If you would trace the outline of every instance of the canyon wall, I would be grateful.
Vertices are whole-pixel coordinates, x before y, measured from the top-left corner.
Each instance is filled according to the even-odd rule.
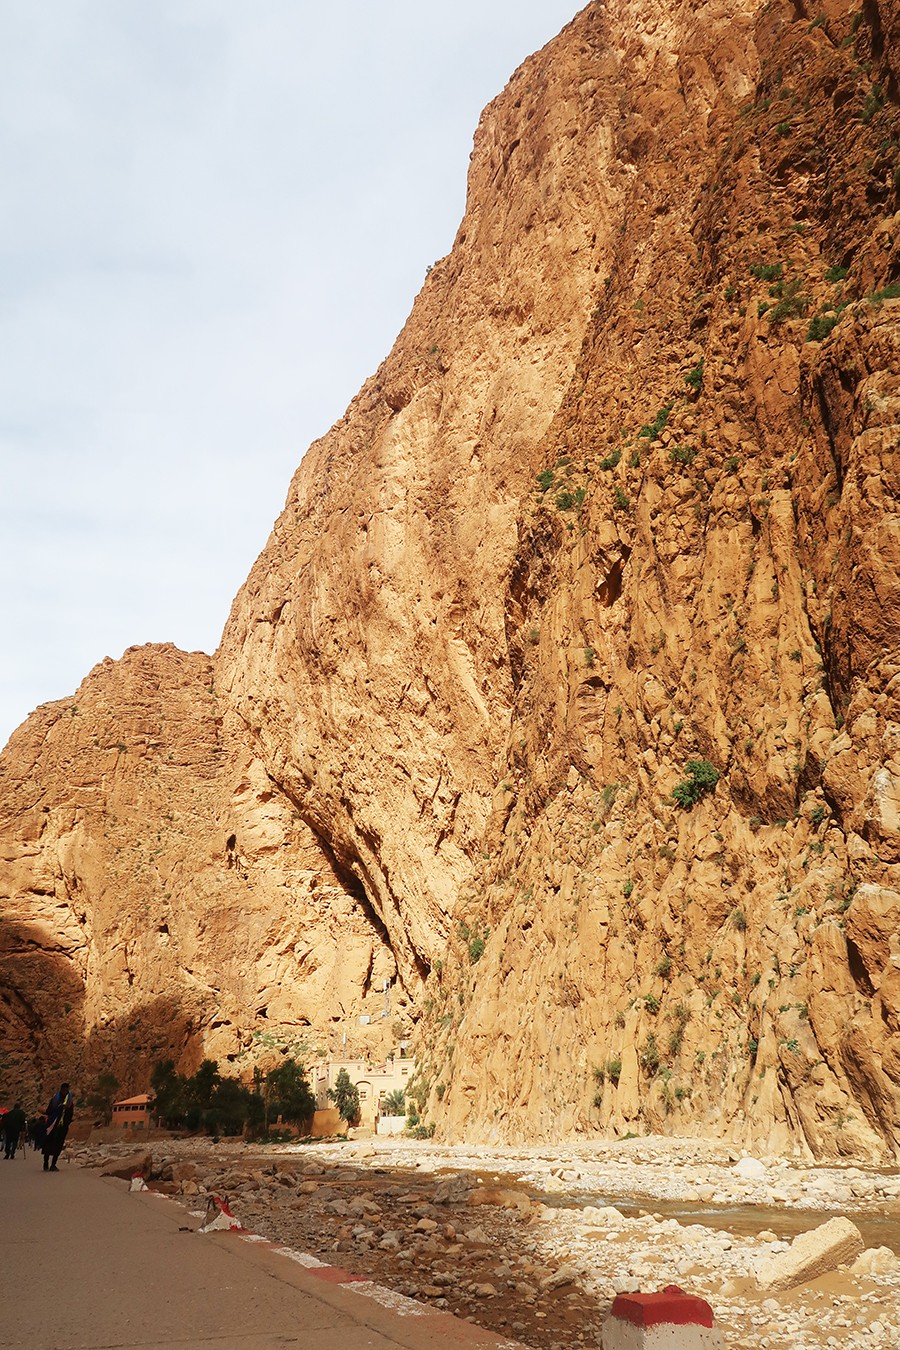
[[[69,1065],[87,1077],[106,1063],[132,1078],[169,1053],[188,1065],[207,1053],[246,1069],[264,1052],[386,1045],[415,1026],[424,1111],[444,1138],[525,1139],[596,1131],[705,1133],[823,1156],[900,1153],[900,523],[898,11],[895,5],[620,2],[586,7],[552,44],[526,62],[483,116],[475,138],[465,215],[451,253],[431,270],[396,346],[335,427],[304,456],[270,540],[237,598],[215,657],[142,647],[94,669],[73,699],[37,710],[0,758],[0,951],[4,1079],[28,1087]]]

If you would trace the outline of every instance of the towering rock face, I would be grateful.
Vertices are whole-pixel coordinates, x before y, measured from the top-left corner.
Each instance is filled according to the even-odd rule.
[[[255,1048],[304,1037],[310,1051],[383,1009],[385,982],[393,984],[391,1025],[415,1017],[429,1112],[446,1137],[524,1138],[599,1129],[697,1131],[827,1156],[900,1151],[900,654],[898,388],[898,12],[895,5],[663,4],[624,1],[590,6],[515,75],[477,129],[466,214],[451,254],[432,270],[397,345],[333,430],[305,455],[271,539],[238,597],[215,658],[144,648],[95,669],[73,701],[40,710],[12,739],[3,760],[3,997],[12,1015],[7,1072],[49,1071],[79,1051],[82,1067],[208,1053],[248,1064]]]

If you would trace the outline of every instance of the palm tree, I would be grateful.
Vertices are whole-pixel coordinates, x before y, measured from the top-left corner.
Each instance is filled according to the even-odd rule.
[[[381,1114],[388,1116],[401,1116],[405,1115],[405,1090],[399,1087],[383,1097],[381,1107]]]

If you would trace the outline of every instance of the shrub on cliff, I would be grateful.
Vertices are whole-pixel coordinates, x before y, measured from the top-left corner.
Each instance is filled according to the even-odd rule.
[[[719,777],[719,772],[711,762],[705,760],[690,760],[685,765],[685,771],[688,776],[676,785],[672,793],[673,800],[685,810],[690,810],[705,794],[714,790]]]

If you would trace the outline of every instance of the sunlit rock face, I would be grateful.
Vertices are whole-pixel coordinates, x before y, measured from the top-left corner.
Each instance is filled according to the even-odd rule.
[[[381,1050],[415,1024],[429,1115],[444,1138],[539,1139],[599,1130],[718,1134],[759,1148],[866,1157],[900,1150],[900,525],[898,521],[898,248],[897,7],[724,4],[673,8],[644,1],[590,6],[523,67],[484,115],[475,138],[466,213],[452,252],[431,271],[394,349],[330,433],[306,452],[267,546],[238,596],[215,657],[144,647],[94,669],[73,699],[41,709],[13,736],[2,761],[4,1073],[25,1084],[71,1063],[86,1075],[111,1062],[142,1086],[154,1058],[211,1055],[246,1070],[263,1054],[350,1044]]]

